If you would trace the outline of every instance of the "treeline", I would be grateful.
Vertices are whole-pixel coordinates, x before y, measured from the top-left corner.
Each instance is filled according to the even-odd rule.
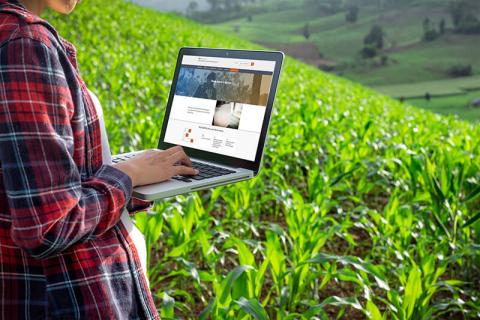
[[[454,27],[454,31],[458,33],[471,34],[480,34],[480,0],[457,0],[450,2],[448,10],[452,18],[452,22]]]
[[[425,17],[422,23],[423,33],[421,40],[427,42],[434,41],[447,33],[472,34],[480,34],[480,0],[452,0],[447,5],[446,9],[451,18],[451,27],[447,27],[447,21],[444,17],[438,21],[434,21],[428,17]],[[370,30],[363,40],[364,45],[360,52],[360,56],[365,59],[370,59],[379,57],[380,65],[385,66],[389,61],[389,57],[384,49],[385,45],[385,37],[386,33],[381,25],[374,25]],[[460,64],[449,66],[445,73],[452,77],[463,77],[473,75],[473,67],[468,64]]]
[[[205,23],[216,23],[226,21],[259,13],[265,11],[259,4],[263,4],[266,0],[207,0],[210,9],[206,11],[199,11],[199,5],[195,0],[191,0],[187,9],[187,16],[195,20]]]
[[[447,9],[452,21],[452,27],[451,31],[462,34],[480,34],[480,0],[457,0],[449,2]],[[445,18],[439,21],[438,26],[428,17],[426,17],[423,22],[424,35],[423,36],[423,41],[433,41],[447,32],[447,31]]]

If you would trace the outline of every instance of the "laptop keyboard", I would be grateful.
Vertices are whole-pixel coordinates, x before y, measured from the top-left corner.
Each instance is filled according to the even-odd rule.
[[[215,177],[222,176],[230,174],[235,173],[235,171],[203,163],[192,161],[192,167],[198,170],[199,174],[192,176],[176,176],[171,179],[187,182],[191,182],[193,180],[202,180]]]
[[[223,168],[208,164],[192,161],[192,167],[198,170],[199,174],[192,176],[181,176],[179,175],[171,178],[178,181],[188,182],[197,181],[215,177],[222,176],[234,173],[236,171]],[[134,153],[119,156],[115,156],[112,160],[113,163],[117,163],[125,161],[136,156],[137,155]]]

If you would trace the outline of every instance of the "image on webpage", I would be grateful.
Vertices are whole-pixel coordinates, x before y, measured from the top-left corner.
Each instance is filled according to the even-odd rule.
[[[180,69],[165,136],[165,141],[171,143],[252,161],[255,159],[268,101],[273,75],[273,71],[265,71],[230,68],[183,65]]]
[[[227,128],[234,129],[238,129],[243,108],[243,104],[239,103],[222,101],[217,101],[212,125]]]
[[[179,74],[179,78],[176,91],[177,95],[207,99],[230,101],[240,102],[255,105],[266,106],[272,80],[272,74],[253,73],[209,70],[190,67],[182,67]]]

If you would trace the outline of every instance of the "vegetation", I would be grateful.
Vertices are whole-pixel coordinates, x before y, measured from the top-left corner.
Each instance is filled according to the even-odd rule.
[[[378,49],[382,49],[384,46],[384,32],[381,26],[377,25],[374,25],[367,36],[364,39],[364,44],[367,45],[372,46]]]
[[[359,11],[359,7],[355,5],[353,5],[349,7],[345,17],[347,22],[354,23],[358,20]]]
[[[456,32],[469,34],[472,33],[476,34],[480,34],[480,2],[473,0],[456,0],[450,2],[449,6],[449,10],[452,17],[453,22]]]
[[[428,17],[424,19],[423,24],[423,28],[424,32],[423,39],[425,41],[433,41],[438,38],[440,34],[443,34],[441,32],[437,31]],[[446,27],[443,23],[443,33],[445,32],[444,28]],[[440,26],[441,28],[442,24],[440,21]],[[444,22],[443,18],[441,21]]]
[[[365,47],[362,49],[361,54],[363,58],[374,58],[377,54],[377,50],[383,49],[384,45],[384,32],[381,26],[377,25],[374,25],[368,34],[364,37],[364,43]]]
[[[441,95],[452,96],[462,95],[468,92],[475,92],[480,90],[480,76],[473,77],[468,77],[444,80],[416,83],[380,86],[375,87],[376,90],[396,98],[404,97],[405,98],[414,98],[423,97],[427,91],[433,96],[443,96]]]
[[[186,12],[187,16],[198,21],[206,23],[217,23],[241,17],[251,17],[251,14],[261,12],[262,10],[254,6],[258,2],[262,2],[265,0],[206,0],[209,6],[208,11],[203,11],[198,9],[198,3],[194,0],[189,3],[189,5]]]
[[[464,94],[460,95],[433,97],[428,101],[423,98],[408,99],[407,102],[428,110],[430,110],[440,114],[447,115],[457,114],[461,118],[467,120],[476,119],[480,119],[480,108],[473,105],[473,102],[480,100],[480,91],[468,91]],[[456,113],[452,113],[454,109]],[[476,120],[477,126],[478,124],[478,120]]]
[[[253,22],[249,22],[242,17],[214,26],[218,30],[231,33],[234,25],[240,27],[239,36],[269,47],[285,50],[300,59],[324,70],[329,70],[354,81],[371,86],[419,83],[450,78],[448,71],[450,67],[458,64],[471,65],[473,75],[480,74],[480,34],[462,33],[455,29],[455,21],[464,21],[468,15],[462,13],[459,18],[453,19],[450,3],[459,3],[463,0],[448,1],[442,0],[383,1],[366,0],[356,1],[336,1],[337,7],[320,10],[328,3],[322,0],[313,1],[281,0],[282,5],[274,5],[280,0],[256,2],[261,11],[253,15]],[[363,40],[375,24],[383,28],[383,50],[364,45]],[[354,24],[345,20],[353,3],[359,6],[359,14]],[[306,40],[301,31],[307,22],[310,27],[310,37]],[[477,9],[473,8],[462,12],[476,13],[476,17],[480,17]],[[453,107],[450,113],[455,113],[457,108]],[[429,21],[428,25],[422,24],[425,20]],[[472,0],[471,5],[480,2]],[[463,102],[456,107],[462,108]]]
[[[466,77],[444,80],[417,83],[380,86],[374,88],[383,93],[415,105],[440,114],[447,115],[457,114],[462,119],[478,123],[480,120],[480,108],[476,108],[472,106],[472,102],[480,99],[480,76]],[[428,102],[425,98],[427,92],[431,98]]]
[[[479,210],[480,206],[480,128],[452,117],[444,117],[403,105],[360,86],[321,72],[291,59],[287,59],[272,123],[263,169],[259,177],[253,180],[158,202],[152,213],[136,215],[136,222],[144,232],[149,250],[149,280],[162,318],[239,319],[327,319],[333,317],[349,319],[367,318],[378,319],[480,318],[480,238]],[[75,13],[67,17],[46,16],[62,35],[77,44],[82,74],[90,88],[97,93],[104,106],[108,132],[114,152],[155,147],[178,50],[182,46],[259,48],[252,44],[198,25],[174,15],[161,14],[118,0],[110,0],[108,7],[100,0],[81,2]]]
[[[448,70],[448,74],[453,77],[467,77],[472,75],[473,73],[473,69],[471,65],[467,64],[458,64],[451,66]]]
[[[303,34],[304,36],[307,40],[309,39],[311,34],[310,31],[310,27],[308,23],[306,24],[305,25],[303,30]]]

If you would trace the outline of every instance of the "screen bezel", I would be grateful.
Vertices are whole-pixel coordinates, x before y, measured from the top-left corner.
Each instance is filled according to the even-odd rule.
[[[161,135],[159,139],[158,148],[164,150],[176,145],[164,141],[165,136],[174,96],[175,95],[178,78],[184,55],[228,58],[254,60],[276,61],[275,68],[273,73],[272,82],[261,132],[255,160],[251,161],[202,150],[182,146],[188,156],[207,161],[211,161],[234,167],[238,167],[251,170],[257,174],[261,165],[262,157],[274,103],[279,80],[284,58],[284,53],[275,51],[263,51],[241,50],[199,48],[185,47],[180,49],[177,60],[175,72],[163,121]]]

